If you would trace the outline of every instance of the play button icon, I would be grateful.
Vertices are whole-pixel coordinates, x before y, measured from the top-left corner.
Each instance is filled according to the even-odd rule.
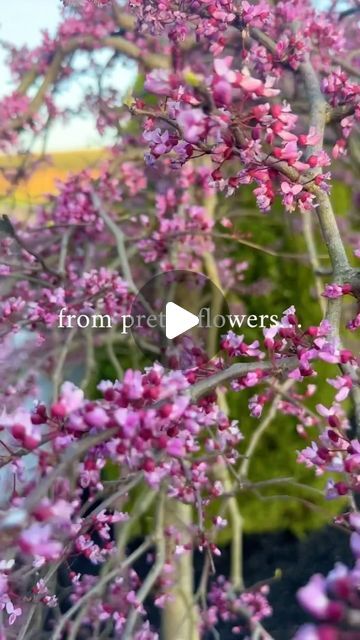
[[[131,308],[131,335],[145,358],[142,364],[157,362],[168,369],[185,370],[204,367],[219,351],[221,336],[228,330],[224,319],[229,311],[226,300],[218,287],[205,274],[184,270],[170,270],[156,275],[144,284],[138,291]]]
[[[193,328],[199,324],[199,317],[173,302],[166,303],[166,318],[165,331],[167,339],[171,340]]]

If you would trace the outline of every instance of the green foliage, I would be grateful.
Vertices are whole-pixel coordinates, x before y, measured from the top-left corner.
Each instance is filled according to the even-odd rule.
[[[261,438],[250,463],[249,478],[253,483],[279,478],[290,478],[295,482],[309,488],[291,487],[290,483],[278,484],[254,491],[239,494],[238,500],[246,531],[253,532],[288,529],[299,535],[307,531],[321,526],[343,507],[343,501],[327,502],[322,493],[327,478],[315,476],[314,472],[296,462],[297,452],[309,444],[315,435],[314,429],[309,429],[307,442],[296,431],[297,418],[278,413]],[[265,287],[264,294],[238,296],[249,314],[277,314],[280,318],[283,311],[291,305],[295,305],[300,323],[305,327],[317,323],[322,319],[319,304],[314,294],[312,270],[306,258],[294,259],[273,256],[239,245],[231,254],[240,261],[248,260],[249,266],[245,281],[250,284],[266,278],[271,286],[271,292]],[[239,214],[236,225],[237,232],[252,234],[252,240],[265,247],[274,248],[280,253],[306,255],[306,248],[301,232],[301,218],[297,213],[290,217],[282,212],[278,203],[271,212],[255,225],[254,218]],[[228,394],[231,417],[238,419],[244,438],[244,445],[240,452],[245,452],[249,440],[259,424],[259,420],[249,416],[247,401],[257,390],[250,389],[246,392]],[[333,396],[333,390],[326,382],[329,372],[329,365],[324,364],[317,365],[318,375],[316,380],[310,378],[309,383],[316,382],[318,389],[313,399],[307,400],[307,406],[313,410],[318,402],[328,406]],[[350,197],[343,184],[335,186],[333,192],[336,199],[334,205],[339,211]],[[249,341],[260,338],[263,332],[245,328],[244,333]],[[248,216],[256,209],[250,199],[248,211]],[[231,532],[225,531],[223,542],[230,537]]]
[[[336,215],[346,215],[351,208],[351,191],[347,185],[341,182],[334,181],[332,185],[331,197],[334,210]]]

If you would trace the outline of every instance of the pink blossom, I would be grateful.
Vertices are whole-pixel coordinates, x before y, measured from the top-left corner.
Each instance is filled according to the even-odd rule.
[[[147,74],[144,86],[147,90],[157,94],[158,95],[168,95],[171,91],[171,77],[169,71],[162,69],[156,69],[151,72]]]
[[[231,84],[235,83],[236,77],[236,72],[231,69],[233,61],[233,56],[227,56],[222,59],[218,58],[214,59],[214,69],[217,75]]]
[[[318,619],[326,619],[330,603],[330,602],[325,592],[325,578],[319,574],[314,574],[306,586],[299,589],[297,596],[300,603],[303,607]]]
[[[0,416],[0,424],[9,428],[11,435],[27,449],[32,450],[39,446],[42,438],[40,428],[33,424],[30,413],[22,409],[20,409],[12,414]]]
[[[299,142],[301,145],[310,146],[308,145],[313,146],[318,144],[321,138],[321,137],[314,127],[311,127],[308,134],[304,136],[304,134],[299,136]]]
[[[266,22],[270,15],[269,5],[265,0],[261,0],[257,5],[252,5],[246,0],[242,2],[242,17],[245,23],[260,27]]]
[[[193,143],[197,143],[204,134],[205,130],[206,122],[206,117],[201,109],[187,109],[180,112],[177,116],[177,121],[179,125],[183,131],[185,139],[189,142]]]
[[[22,532],[19,538],[19,546],[23,553],[38,556],[44,560],[49,561],[58,559],[64,546],[58,541],[52,540],[51,537],[52,533],[50,525],[33,524],[26,530]]]
[[[327,379],[327,382],[337,389],[338,389],[338,393],[336,394],[335,399],[337,402],[341,402],[346,399],[353,385],[352,380],[349,376],[337,376],[336,379]]]
[[[182,441],[178,438],[174,438],[170,440],[169,441],[167,445],[167,450],[168,454],[173,456],[175,457],[182,458],[186,455],[186,450]]]
[[[322,640],[320,633],[315,625],[311,624],[307,624],[302,626],[296,633],[293,640]],[[334,635],[335,631],[331,631],[332,635],[328,636],[328,640],[336,640],[336,636]]]
[[[0,263],[0,276],[5,276],[9,275],[11,271],[9,266],[7,265],[1,265]]]
[[[341,297],[343,293],[342,285],[334,284],[327,284],[324,291],[322,295],[325,297],[333,299]]]
[[[5,604],[6,611],[9,617],[8,621],[10,626],[14,624],[16,620],[17,617],[21,616],[23,610],[19,607],[15,608],[12,602],[10,600]]]
[[[61,386],[59,401],[52,406],[52,410],[53,414],[59,417],[64,417],[81,407],[84,398],[84,394],[82,390],[76,387],[72,382],[66,382]]]
[[[303,188],[301,184],[295,184],[291,185],[289,182],[283,181],[281,184],[281,190],[284,195],[283,200],[285,206],[289,211],[293,211],[295,207],[294,202],[295,197],[301,192]]]
[[[357,558],[360,558],[360,534],[357,532],[353,532],[351,535],[350,545],[352,551]]]

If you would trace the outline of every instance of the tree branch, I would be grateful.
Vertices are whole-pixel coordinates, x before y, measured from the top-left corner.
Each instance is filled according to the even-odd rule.
[[[196,400],[210,392],[218,386],[239,378],[250,372],[260,371],[272,373],[273,375],[277,375],[285,374],[298,366],[298,359],[292,356],[277,362],[262,362],[236,363],[224,370],[194,384],[190,389],[191,399]]]
[[[164,489],[160,493],[156,518],[156,527],[154,535],[157,550],[155,563],[145,579],[136,596],[137,605],[142,604],[151,591],[162,571],[165,561],[165,547],[164,526],[165,502]],[[131,640],[134,636],[134,630],[139,614],[139,606],[131,608],[122,637],[123,640]]]

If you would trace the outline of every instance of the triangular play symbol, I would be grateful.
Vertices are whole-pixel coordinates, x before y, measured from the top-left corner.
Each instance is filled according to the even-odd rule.
[[[166,316],[165,331],[167,339],[173,339],[191,329],[199,324],[199,318],[195,314],[191,313],[182,307],[172,302],[166,303]]]

